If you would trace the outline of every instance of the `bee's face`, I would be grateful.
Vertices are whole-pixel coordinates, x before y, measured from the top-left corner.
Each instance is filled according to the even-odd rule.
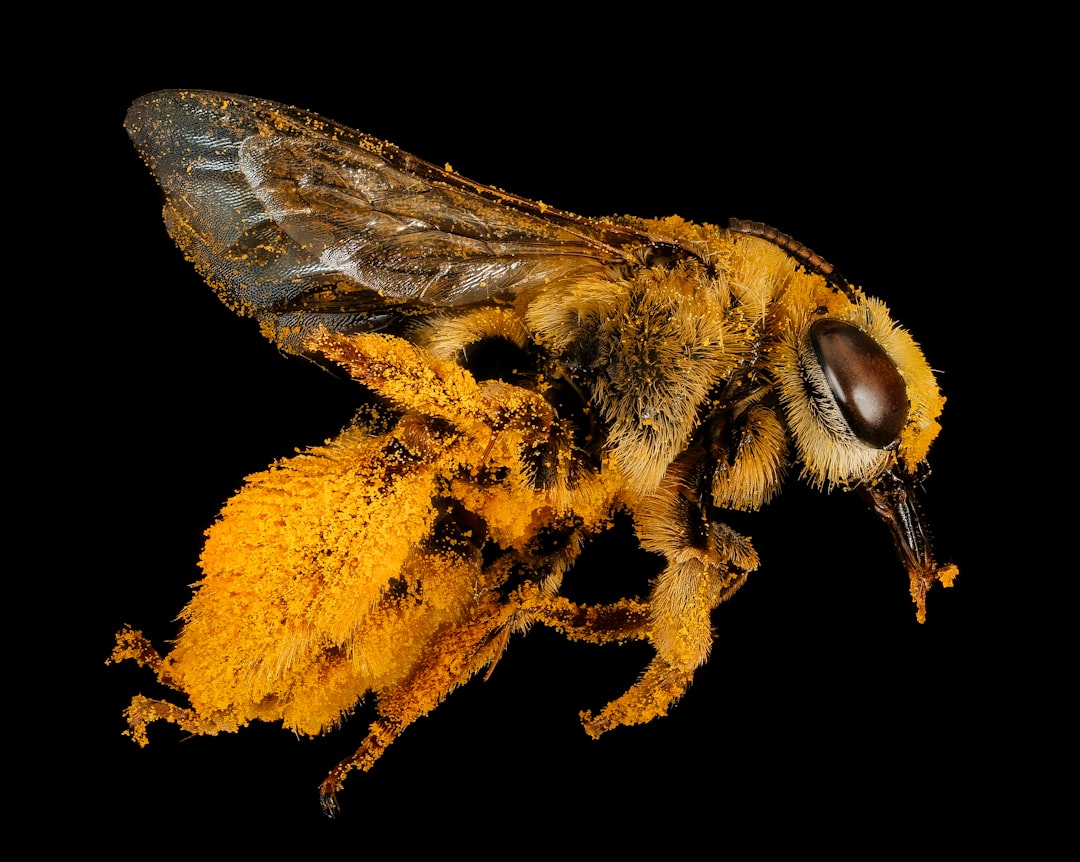
[[[784,339],[777,373],[786,419],[805,476],[816,486],[849,487],[872,481],[899,460],[911,470],[924,459],[929,438],[937,434],[936,418],[943,402],[927,363],[908,334],[893,323],[881,303],[859,297],[846,315],[804,319],[794,332]]]
[[[806,335],[813,355],[804,359],[804,372],[812,384],[810,394],[821,416],[834,420],[839,412],[845,428],[858,440],[876,449],[892,449],[898,445],[908,410],[906,386],[893,361],[876,341],[854,325],[841,321],[825,319],[813,322]]]

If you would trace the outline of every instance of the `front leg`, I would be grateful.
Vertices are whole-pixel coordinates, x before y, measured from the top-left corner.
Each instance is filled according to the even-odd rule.
[[[595,738],[615,726],[645,723],[664,715],[686,690],[696,669],[707,660],[713,639],[711,611],[744,583],[748,573],[758,567],[758,558],[748,539],[709,517],[709,509],[694,491],[699,472],[679,465],[672,467],[658,491],[638,514],[638,526],[642,547],[663,554],[669,562],[653,586],[648,605],[648,636],[658,653],[637,683],[626,694],[607,705],[598,715],[581,714],[587,732]]]

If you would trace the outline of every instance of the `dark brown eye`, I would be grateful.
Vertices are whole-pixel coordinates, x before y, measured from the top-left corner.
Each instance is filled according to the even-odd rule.
[[[854,325],[841,321],[824,319],[811,324],[809,335],[815,354],[832,392],[853,433],[862,441],[876,448],[887,448],[897,441],[907,418],[908,400],[905,384],[893,361],[877,342]]]

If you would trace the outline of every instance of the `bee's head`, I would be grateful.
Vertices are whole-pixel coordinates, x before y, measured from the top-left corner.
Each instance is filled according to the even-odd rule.
[[[898,447],[907,416],[909,404],[905,382],[892,359],[872,337],[856,326],[845,321],[826,318],[816,320],[809,326],[804,342],[813,355],[805,355],[800,361],[807,384],[808,394],[821,421],[835,427],[840,436],[853,438],[871,448],[889,450]]]
[[[847,306],[833,306],[827,314],[810,313],[795,321],[778,354],[778,385],[789,432],[805,476],[812,484],[828,488],[840,486],[858,491],[890,528],[897,550],[908,570],[921,621],[925,615],[925,592],[935,579],[950,585],[956,567],[939,567],[933,560],[928,533],[915,500],[914,487],[925,473],[926,452],[940,429],[937,419],[944,403],[929,365],[909,334],[894,323],[883,304],[855,293]]]
[[[911,336],[892,321],[882,303],[856,294],[855,301],[795,316],[782,338],[776,357],[777,382],[786,422],[805,477],[817,487],[852,487],[868,483],[899,463],[910,474],[916,473],[940,427],[936,421],[944,402],[931,369]]]

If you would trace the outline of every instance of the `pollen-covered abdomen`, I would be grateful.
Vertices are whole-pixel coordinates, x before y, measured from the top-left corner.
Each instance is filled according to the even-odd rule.
[[[462,618],[476,580],[473,560],[424,545],[434,526],[437,469],[398,451],[389,437],[369,437],[354,427],[328,445],[279,463],[275,468],[249,477],[240,493],[227,504],[218,522],[210,529],[201,562],[206,576],[183,614],[185,626],[168,660],[171,674],[199,712],[252,710],[246,718],[284,719],[286,726],[303,733],[318,733],[337,723],[365,692],[399,680],[414,665],[436,629]]]

